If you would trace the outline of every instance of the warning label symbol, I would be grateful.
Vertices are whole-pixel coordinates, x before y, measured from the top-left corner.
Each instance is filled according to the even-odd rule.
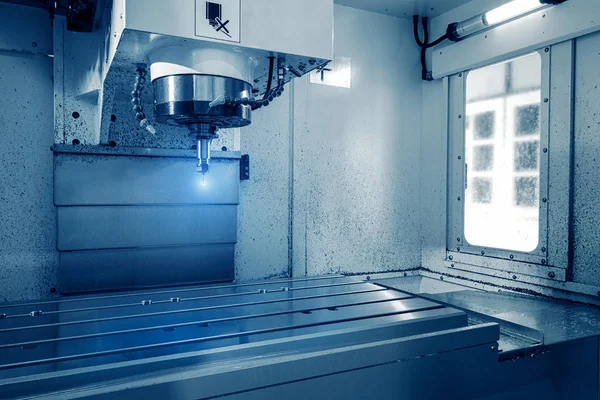
[[[231,21],[227,20],[223,23],[222,10],[222,5],[218,3],[208,2],[206,4],[206,18],[211,26],[218,32],[220,32],[231,38],[229,30],[226,26]]]
[[[211,1],[203,0],[195,0],[195,36],[205,37],[225,41],[240,42],[241,20],[241,0],[215,0]]]

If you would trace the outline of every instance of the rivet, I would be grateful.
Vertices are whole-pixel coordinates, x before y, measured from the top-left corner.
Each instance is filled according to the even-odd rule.
[[[512,261],[514,259],[514,255],[510,255],[509,257]]]
[[[366,278],[367,281],[371,280],[371,278],[372,277],[368,276]]]
[[[449,260],[453,260],[453,256],[451,255],[449,256],[448,257]]]
[[[544,103],[548,103],[549,101],[549,99],[548,98],[544,98]]]
[[[460,252],[461,251],[460,247],[457,247],[457,251]]]
[[[481,255],[484,256],[485,255],[485,251],[481,251]]]
[[[512,279],[515,280],[517,279],[517,276],[516,275],[512,275]]]
[[[555,273],[551,271],[551,272],[548,273],[549,278],[554,279],[556,275],[555,274]]]
[[[544,203],[548,202],[547,201],[547,198],[543,198],[542,201]]]
[[[542,259],[541,261],[542,265],[546,265],[547,264],[547,260],[546,259]]]
[[[459,238],[458,236],[457,241],[460,242],[461,240],[460,236]]]
[[[464,75],[461,73],[460,72],[458,76],[461,77]]]
[[[460,201],[461,201],[461,197],[458,197],[457,200]]]
[[[407,271],[406,273],[405,271],[403,275],[405,276],[403,277],[405,277],[409,276],[408,275]]]
[[[462,157],[460,156],[458,156],[458,160],[462,160]]]
[[[225,152],[228,151],[227,147],[226,146],[222,146],[221,151]]]
[[[462,119],[462,114],[459,114],[458,117],[460,119]]]
[[[440,280],[442,280],[443,282],[444,278],[443,276],[442,276],[440,276]]]
[[[543,150],[544,153],[547,153],[548,151],[547,147],[546,149],[545,147]]]
[[[76,111],[72,113],[72,116],[74,119],[78,119],[80,116],[80,114]]]
[[[550,50],[547,46],[544,51],[547,53],[548,51],[549,53],[549,49]],[[542,16],[545,17],[545,15]]]
[[[449,266],[452,268],[456,267],[455,266],[455,264],[453,263]]]

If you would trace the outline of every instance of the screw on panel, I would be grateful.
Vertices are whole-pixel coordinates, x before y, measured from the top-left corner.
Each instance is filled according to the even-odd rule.
[[[457,252],[460,252],[461,250],[461,248],[459,247],[457,247]]]
[[[547,46],[544,51],[547,53],[548,51],[549,53],[549,49],[550,50]],[[545,16],[546,15],[542,16],[545,17]]]
[[[72,116],[74,119],[78,119],[80,117],[80,113],[76,111],[75,110],[72,114]]]
[[[458,160],[462,160],[462,156],[458,156]]]
[[[309,62],[309,64],[314,65],[316,62],[316,60],[312,59],[310,59]]]
[[[443,276],[442,276],[440,276],[440,280],[442,280],[443,282],[444,278]]]
[[[226,146],[222,146],[221,151],[226,152],[228,151],[228,148]]]
[[[547,201],[547,198],[543,198],[542,201],[544,203],[548,202]]]
[[[80,144],[80,140],[78,139],[73,139],[72,142],[73,145],[78,145]]]
[[[405,277],[409,276],[408,275],[407,271],[406,273],[405,271],[403,275],[405,276],[403,277]]]
[[[542,247],[541,250],[542,252],[546,252],[547,248],[546,250],[546,247]]]
[[[459,238],[458,236],[457,241],[460,242],[461,240],[460,236]]]
[[[547,147],[546,149],[545,147],[543,150],[544,153],[547,153],[548,151]]]
[[[453,263],[449,265],[451,266],[449,267],[454,268],[455,266],[455,264]]]
[[[547,260],[546,259],[542,259],[541,261],[542,265],[546,265],[547,264]]]
[[[516,275],[512,275],[512,279],[515,280],[517,279],[517,276]]]
[[[461,73],[460,72],[458,76],[461,77],[464,75]]]
[[[451,255],[449,256],[448,257],[449,260],[453,260],[453,256]]]
[[[484,256],[485,255],[485,251],[481,251],[481,255]]]
[[[549,101],[549,99],[548,98],[544,98],[544,103],[548,103]]]
[[[555,273],[551,271],[551,272],[548,273],[549,278],[554,279],[556,275]]]
[[[462,114],[459,114],[458,117],[460,119],[462,119]]]
[[[461,201],[461,197],[458,197],[457,200],[460,201]]]
[[[512,261],[514,259],[514,255],[510,255],[509,257]]]
[[[371,278],[372,277],[368,276],[366,278],[367,281],[371,280]]]

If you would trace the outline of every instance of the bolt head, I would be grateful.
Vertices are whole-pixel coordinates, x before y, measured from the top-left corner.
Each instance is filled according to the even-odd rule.
[[[453,260],[453,256],[451,255],[449,256],[448,257],[449,260]]]
[[[515,280],[517,279],[517,276],[516,275],[512,275],[512,279]]]
[[[544,98],[544,103],[548,103],[549,101],[549,99],[548,98]]]
[[[548,53],[550,49],[547,47],[546,47],[544,51],[547,53]],[[546,15],[542,16],[545,17],[545,16]]]
[[[556,274],[552,271],[548,273],[549,278],[554,279],[556,276]]]

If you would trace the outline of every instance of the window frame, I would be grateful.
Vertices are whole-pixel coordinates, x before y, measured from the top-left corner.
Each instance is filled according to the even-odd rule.
[[[465,158],[466,148],[466,84],[469,70],[448,77],[448,179],[446,259],[450,268],[457,268],[457,263],[499,270],[504,272],[511,271],[529,275],[565,281],[568,264],[569,242],[569,224],[564,222],[569,220],[569,211],[570,185],[567,195],[559,194],[552,189],[553,183],[562,184],[569,179],[571,173],[570,154],[564,154],[564,149],[570,147],[570,135],[564,135],[567,121],[571,125],[572,93],[551,88],[551,76],[564,82],[572,76],[573,42],[565,42],[554,46],[542,48],[536,51],[541,56],[542,76],[540,115],[540,131],[539,158],[540,173],[539,188],[539,239],[537,248],[531,252],[524,252],[473,245],[468,243],[464,235],[466,170]],[[534,52],[530,51],[520,55],[511,55],[502,63]],[[550,140],[555,134],[558,140]],[[554,185],[555,189],[565,189]]]

